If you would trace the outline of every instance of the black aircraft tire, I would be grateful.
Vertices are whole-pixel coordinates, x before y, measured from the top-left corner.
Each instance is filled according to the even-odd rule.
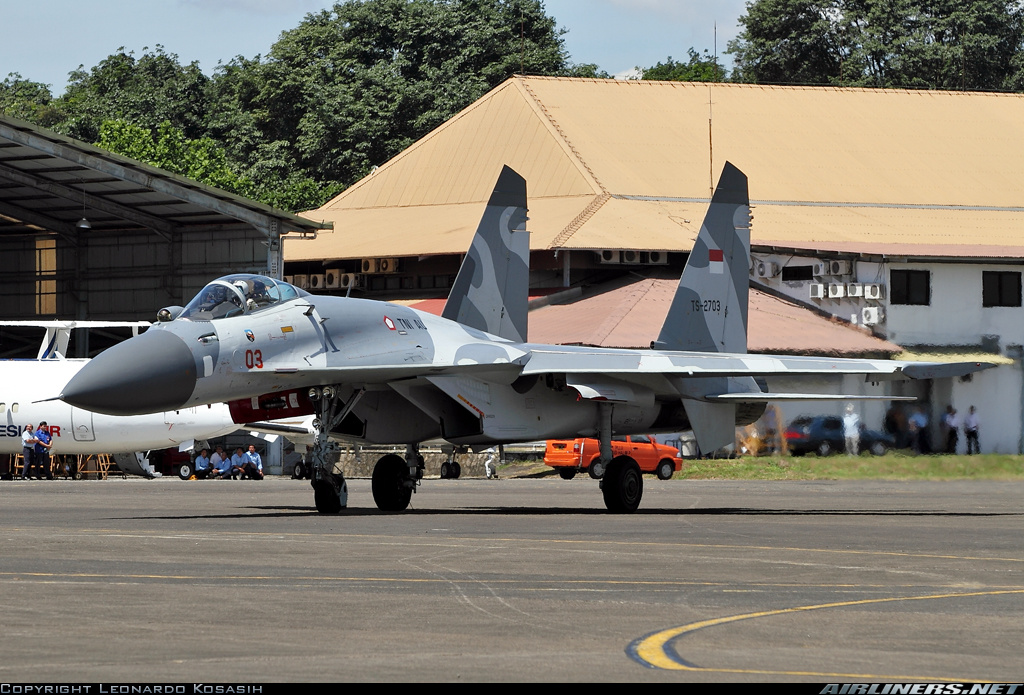
[[[450,478],[450,464],[446,461],[441,464],[440,471],[440,479],[446,479]]]
[[[457,462],[452,463],[452,469],[451,478],[456,479],[460,478],[461,474],[461,465]]]
[[[372,475],[372,493],[376,506],[383,511],[404,511],[408,506],[411,498],[412,490],[404,484],[407,473],[407,463],[399,456],[392,453],[381,458],[375,466]]]
[[[336,514],[340,512],[342,508],[340,499],[337,492],[331,484],[326,481],[318,480],[312,483],[314,494],[315,505],[318,512],[322,514]]]
[[[306,475],[305,465],[301,461],[295,463],[293,468],[292,477],[294,479],[303,479]]]
[[[613,513],[633,513],[639,506],[643,491],[643,482],[642,473],[637,463],[629,457],[622,456],[614,459],[610,462],[602,482],[602,491],[607,509]]]
[[[193,465],[190,463],[183,463],[178,466],[178,476],[183,480],[187,480],[193,476],[194,472]]]

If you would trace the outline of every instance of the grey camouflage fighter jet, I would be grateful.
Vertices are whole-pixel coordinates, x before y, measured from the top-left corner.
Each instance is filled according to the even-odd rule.
[[[732,443],[736,426],[755,422],[771,399],[860,399],[866,396],[765,393],[754,379],[774,375],[864,374],[870,381],[958,376],[992,366],[981,363],[927,363],[746,354],[750,213],[745,175],[727,163],[658,338],[650,350],[625,350],[526,343],[528,254],[525,180],[508,167],[503,169],[441,317],[403,306],[365,299],[313,295],[265,275],[235,274],[212,281],[185,307],[166,307],[155,327],[98,355],[67,384],[60,398],[78,407],[109,414],[130,415],[228,401],[237,423],[314,412],[317,432],[312,483],[317,510],[333,514],[347,505],[347,485],[333,464],[336,439],[365,443],[406,445],[406,456],[384,455],[373,470],[372,491],[376,505],[383,510],[404,510],[423,475],[419,444],[436,439],[480,449],[499,444],[555,438],[598,437],[606,470],[600,485],[607,508],[614,512],[634,512],[643,496],[641,470],[630,457],[611,458],[611,435],[692,430],[703,452]]]

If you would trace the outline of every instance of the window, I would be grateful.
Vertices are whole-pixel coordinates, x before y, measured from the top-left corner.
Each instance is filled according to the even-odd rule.
[[[1022,306],[1021,277],[1021,272],[1005,271],[983,271],[982,275],[983,285],[983,307],[1018,307]]]
[[[917,305],[930,305],[930,271],[922,270],[894,270],[890,270],[890,304]]]
[[[802,266],[787,266],[782,269],[782,281],[809,281],[813,279],[813,267],[810,265],[804,265]]]

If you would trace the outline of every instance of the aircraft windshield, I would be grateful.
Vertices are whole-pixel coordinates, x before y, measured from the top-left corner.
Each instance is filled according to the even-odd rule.
[[[262,275],[246,274],[236,274],[223,277],[213,281],[204,287],[185,308],[178,318],[185,318],[195,320],[212,320],[256,311],[299,296],[300,291],[292,285]]]

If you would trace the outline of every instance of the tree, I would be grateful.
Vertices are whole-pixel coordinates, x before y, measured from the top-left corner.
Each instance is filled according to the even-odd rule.
[[[727,51],[735,56],[735,81],[788,84],[831,84],[857,86],[992,90],[1020,89],[1024,81],[1022,51],[1024,39],[1024,8],[1015,0],[976,0],[966,3],[949,0],[825,0],[816,3],[805,0],[755,0],[740,21],[745,28]]]
[[[0,114],[47,126],[61,119],[60,111],[53,106],[53,98],[48,86],[44,84],[23,79],[19,73],[10,73],[0,85]]]
[[[702,55],[692,48],[688,49],[689,59],[687,63],[674,61],[670,55],[666,61],[649,68],[638,68],[641,74],[640,80],[657,80],[703,82],[722,82],[727,78],[727,70],[705,49]]]
[[[125,120],[154,131],[165,120],[180,130],[190,139],[204,136],[208,98],[207,91],[209,80],[201,71],[197,62],[182,67],[176,55],[165,52],[162,46],[157,46],[151,53],[148,48],[137,60],[132,52],[125,52],[123,47],[86,72],[83,65],[71,73],[67,90],[57,101],[66,118],[52,125],[56,131],[93,143],[98,139],[100,126],[106,120]]]
[[[515,73],[567,74],[571,69],[560,33],[539,0],[348,0],[320,13],[309,14],[297,28],[284,32],[265,59],[238,59],[222,67],[214,79],[210,134],[224,141],[231,155],[251,171],[270,152],[281,165],[317,181],[351,184]]]

